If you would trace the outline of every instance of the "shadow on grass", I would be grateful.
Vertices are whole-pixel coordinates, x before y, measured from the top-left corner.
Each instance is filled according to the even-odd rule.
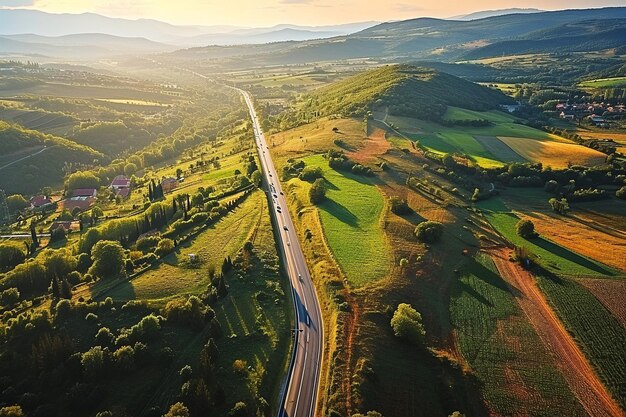
[[[477,261],[473,260],[472,273],[479,279],[486,283],[511,294],[516,298],[521,296],[521,292],[515,286],[511,285],[504,281],[500,275],[496,273]]]
[[[416,212],[412,210],[412,212],[407,214],[398,214],[398,216],[406,220],[412,224],[416,226],[418,224],[426,220],[426,219]]]
[[[493,303],[487,299],[470,285],[462,281],[458,281],[458,288],[459,294],[464,293],[468,294],[481,303],[490,307],[493,307]]]
[[[102,279],[99,280],[91,286],[90,291],[91,295],[94,300],[101,301],[110,296],[114,301],[127,301],[136,299],[136,295],[134,287],[131,282],[126,279]]]
[[[613,276],[616,274],[612,271],[607,269],[563,247],[549,241],[541,237],[536,237],[531,240],[531,242],[557,256],[596,272],[604,275]]]
[[[323,203],[318,206],[320,209],[325,211],[344,223],[352,227],[358,227],[358,217],[351,212],[343,205],[331,199],[327,199]]]

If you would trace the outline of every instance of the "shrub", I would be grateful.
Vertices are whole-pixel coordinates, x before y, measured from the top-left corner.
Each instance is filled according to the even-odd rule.
[[[101,327],[98,331],[95,337],[96,344],[104,347],[108,347],[112,346],[114,341],[115,341],[115,337],[111,331],[106,327]]]
[[[124,266],[124,250],[121,244],[117,241],[103,240],[96,243],[91,250],[91,256],[93,260],[93,263],[89,271],[89,273],[95,276],[103,278],[121,274]]]
[[[240,375],[245,373],[247,369],[247,362],[244,360],[238,359],[233,362],[233,370],[236,374],[240,374]]]
[[[160,240],[157,247],[155,251],[156,255],[163,257],[167,255],[173,251],[175,247],[174,244],[173,240],[168,238],[165,238]]]
[[[391,211],[395,214],[400,215],[406,214],[410,214],[411,210],[409,206],[408,205],[407,201],[398,197],[392,197],[390,200]]]
[[[105,369],[105,351],[99,346],[95,346],[90,349],[86,352],[82,354],[81,361],[85,374],[88,378],[95,379],[99,378],[103,373]]]
[[[415,232],[416,237],[421,241],[429,243],[435,242],[440,239],[443,234],[444,228],[443,224],[439,222],[433,221],[423,221],[416,227]]]
[[[534,237],[536,235],[533,222],[527,219],[522,219],[517,222],[516,227],[516,231],[518,235],[526,239]]]
[[[616,197],[622,199],[626,200],[626,186],[624,186],[622,187],[616,191]]]
[[[24,262],[26,254],[25,254],[23,249],[23,245],[19,245],[15,243],[9,242],[5,243],[3,242],[0,246],[0,272],[11,269],[20,264]]]
[[[233,408],[229,411],[228,415],[231,417],[243,417],[248,415],[247,409],[247,405],[243,402],[240,401],[235,404]]]
[[[24,415],[22,408],[18,405],[12,405],[14,406],[9,406],[0,408],[0,417],[23,417]]]
[[[311,182],[315,180],[323,177],[323,172],[321,168],[322,167],[306,167],[300,172],[299,177],[301,180]]]
[[[318,204],[322,202],[326,197],[326,186],[323,178],[319,178],[314,181],[312,186],[309,191],[309,197],[312,204]]]
[[[170,407],[167,413],[162,416],[165,417],[189,417],[190,415],[188,408],[181,403],[182,402],[177,402]]]
[[[5,307],[12,308],[19,300],[20,294],[17,288],[10,288],[5,290],[0,293],[0,305]]]
[[[421,345],[425,336],[425,331],[423,327],[421,314],[414,309],[410,304],[402,303],[398,305],[398,306],[391,320],[391,326],[396,336],[403,338],[415,344]]]

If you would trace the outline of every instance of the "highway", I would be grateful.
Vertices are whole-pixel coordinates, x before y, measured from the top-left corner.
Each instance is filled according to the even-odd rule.
[[[291,284],[296,317],[296,328],[291,330],[295,336],[293,355],[285,386],[281,393],[278,417],[313,417],[316,411],[323,344],[323,324],[319,303],[291,217],[289,213],[286,200],[263,133],[251,99],[247,92],[237,89],[243,96],[248,107],[253,124],[255,139],[265,182],[268,188],[271,213],[278,228],[279,242],[281,253]]]
[[[320,306],[292,220],[288,210],[287,203],[275,168],[250,95],[245,91],[235,87],[227,86],[237,91],[244,97],[252,121],[256,145],[268,194],[270,213],[278,230],[276,234],[280,237],[278,241],[281,256],[291,285],[295,314],[295,329],[285,329],[285,331],[291,331],[294,337],[294,347],[285,383],[280,392],[278,417],[313,417],[316,411],[323,350],[323,324]],[[212,80],[207,76],[189,69],[175,67],[204,79]]]

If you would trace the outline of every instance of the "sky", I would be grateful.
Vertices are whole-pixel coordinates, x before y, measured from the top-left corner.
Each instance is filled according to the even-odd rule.
[[[524,8],[538,8],[544,10],[614,6],[625,6],[625,0],[454,0],[450,1],[414,0],[216,0],[0,0],[0,7],[23,7],[58,13],[64,12],[71,13],[93,12],[113,17],[132,18],[152,18],[177,24],[226,25],[251,26],[257,27],[285,23],[308,25],[320,25],[367,21],[384,21],[405,19],[425,16],[434,17],[450,17],[482,10],[500,9],[513,7]]]

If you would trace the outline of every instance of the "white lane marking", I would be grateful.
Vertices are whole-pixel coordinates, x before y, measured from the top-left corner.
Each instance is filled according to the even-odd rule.
[[[294,417],[297,416],[297,411],[301,394],[303,377],[304,377],[306,362],[308,354],[308,352],[306,348],[305,349],[305,354],[301,373],[300,384],[297,397],[296,402],[293,413]]]

